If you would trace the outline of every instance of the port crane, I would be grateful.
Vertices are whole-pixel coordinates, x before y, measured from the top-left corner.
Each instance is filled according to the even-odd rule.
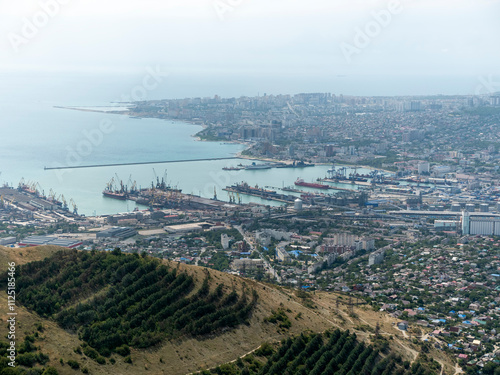
[[[155,181],[156,179],[156,186],[158,189],[160,184],[159,180],[159,177],[158,177],[154,168],[152,168],[153,169],[154,177]],[[152,181],[152,186],[153,188],[153,184],[154,184]]]
[[[130,190],[128,191],[132,194],[134,194],[138,192],[137,186],[137,182],[135,181],[136,180],[132,181],[132,175],[129,176],[128,184],[130,185]]]
[[[74,215],[78,215],[77,206],[72,198],[70,200],[70,204],[72,205],[73,209],[73,213]]]
[[[68,210],[68,206],[65,198],[64,195],[61,195],[62,209],[64,210]]]
[[[115,181],[113,176],[110,181],[106,184],[107,190],[112,191],[114,191],[114,183]]]
[[[18,192],[19,190],[20,192],[25,185],[25,180],[23,176],[19,182],[18,187]]]
[[[45,193],[43,188],[42,187],[39,182],[36,182],[36,186],[40,188],[41,193],[41,197],[45,199],[46,199]],[[37,196],[39,196],[39,192],[36,188],[35,186],[35,192]]]
[[[123,182],[119,177],[116,172],[115,175],[117,179],[116,180],[117,184],[119,180],[120,186],[120,191],[118,192],[123,193],[124,193],[126,189],[126,188],[123,183]]]
[[[167,173],[167,169],[165,169],[164,174],[164,176],[162,178],[162,188],[167,188],[168,184]]]

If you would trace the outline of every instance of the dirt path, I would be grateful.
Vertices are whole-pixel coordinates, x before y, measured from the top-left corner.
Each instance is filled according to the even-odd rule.
[[[457,375],[456,374],[464,373],[464,372],[461,367],[460,367],[458,363],[456,363],[455,366],[455,373],[453,374]]]

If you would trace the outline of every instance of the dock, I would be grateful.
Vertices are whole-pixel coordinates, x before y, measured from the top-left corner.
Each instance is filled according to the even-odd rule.
[[[284,195],[277,194],[275,195],[267,195],[255,192],[244,191],[233,188],[228,186],[228,187],[222,189],[222,190],[234,193],[242,194],[257,197],[266,200],[270,200],[279,202],[284,203],[292,203],[292,199],[297,197],[292,197],[288,199],[283,199]]]

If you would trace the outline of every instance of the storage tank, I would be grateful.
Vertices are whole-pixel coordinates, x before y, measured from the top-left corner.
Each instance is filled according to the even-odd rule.
[[[480,212],[489,212],[489,205],[487,203],[484,203],[480,204]]]
[[[465,209],[469,212],[475,212],[475,204],[469,203],[465,205]]]
[[[303,201],[300,199],[296,199],[294,202],[294,209],[297,211],[301,211],[303,207]]]

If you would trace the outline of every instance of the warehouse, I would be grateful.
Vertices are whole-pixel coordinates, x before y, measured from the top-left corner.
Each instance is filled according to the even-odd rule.
[[[49,245],[65,247],[70,248],[74,248],[79,246],[83,244],[83,242],[72,239],[64,239],[55,237],[47,236],[30,236],[19,242],[19,246],[24,246],[22,247],[31,246],[36,246]]]
[[[473,215],[467,211],[462,212],[461,222],[462,234],[467,235],[500,235],[500,216],[497,215],[488,217],[484,216]]]
[[[96,237],[97,239],[102,238],[127,239],[126,238],[134,236],[137,234],[137,230],[127,227],[114,227],[102,231],[97,233]]]

